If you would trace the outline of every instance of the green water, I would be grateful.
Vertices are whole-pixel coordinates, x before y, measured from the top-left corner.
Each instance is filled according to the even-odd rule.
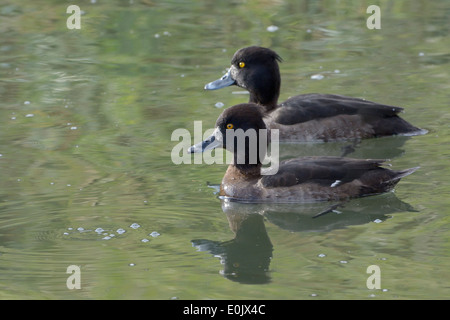
[[[72,1],[82,9],[81,30],[66,28],[67,1],[2,1],[0,13],[0,299],[448,299],[450,291],[449,199],[450,119],[450,3],[446,1],[381,1],[381,30],[369,30],[366,25],[368,1],[298,1]],[[202,90],[205,84],[221,76],[236,49],[250,45],[269,46],[283,56],[281,101],[297,93],[338,93],[405,107],[404,119],[429,131],[428,135],[407,138],[393,137],[363,141],[350,157],[390,158],[393,169],[421,166],[420,170],[400,182],[393,193],[355,200],[319,218],[312,218],[323,206],[271,206],[222,204],[209,184],[219,184],[227,165],[174,165],[170,154],[177,141],[170,141],[173,130],[183,127],[193,133],[194,121],[203,121],[203,129],[211,128],[223,108],[215,107],[219,101],[226,107],[249,99],[237,86],[212,92]],[[318,154],[339,155],[346,143],[327,144],[292,144],[280,146],[283,158]],[[381,289],[367,289],[368,266],[380,266]],[[68,270],[71,265],[79,266],[81,289],[67,289]]]

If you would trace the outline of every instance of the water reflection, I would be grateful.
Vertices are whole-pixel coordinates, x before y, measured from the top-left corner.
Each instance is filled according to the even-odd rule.
[[[413,207],[397,198],[394,193],[390,192],[385,194],[356,199],[350,201],[345,203],[322,203],[299,205],[296,206],[291,204],[267,206],[261,209],[268,221],[276,225],[282,229],[293,232],[315,232],[319,231],[326,232],[355,225],[360,225],[372,222],[380,223],[391,217],[389,215],[399,212],[413,212],[417,211]]]
[[[250,284],[261,284],[270,282],[269,265],[272,258],[273,247],[266,230],[263,216],[251,210],[240,210],[241,208],[236,209],[233,205],[228,206],[227,202],[223,201],[222,208],[225,213],[229,222],[230,229],[236,234],[232,240],[221,242],[203,239],[192,240],[192,244],[200,251],[207,251],[217,257],[220,257],[223,268],[220,273],[229,280]]]
[[[404,152],[404,144],[412,137],[406,136],[391,136],[381,138],[350,141],[345,141],[330,143],[282,143],[279,151],[281,160],[297,157],[308,156],[338,156],[365,159],[393,159],[401,156]]]
[[[200,251],[206,251],[219,258],[223,268],[220,272],[224,277],[230,280],[248,284],[263,284],[271,281],[269,267],[272,257],[273,247],[265,226],[265,220],[284,230],[291,232],[326,232],[351,226],[369,223],[380,223],[389,218],[391,214],[408,211],[412,212],[417,211],[410,205],[400,200],[392,192],[380,195],[357,199],[344,203],[333,203],[327,202],[304,204],[254,204],[242,203],[221,199],[222,209],[228,220],[230,228],[236,236],[232,239],[224,242],[204,239],[198,239],[192,240],[192,245]]]

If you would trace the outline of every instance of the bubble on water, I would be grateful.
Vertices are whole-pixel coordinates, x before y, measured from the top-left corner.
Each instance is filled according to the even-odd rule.
[[[312,75],[310,78],[313,80],[321,80],[325,77],[321,74],[314,74],[316,75]]]
[[[78,231],[82,231],[86,230],[82,227],[77,228]]]
[[[419,52],[418,56],[423,56],[426,54],[423,52]]]
[[[145,243],[150,241],[151,240],[145,238],[140,241]]]
[[[115,231],[119,234],[122,234],[126,232],[124,229],[120,228]]]
[[[216,108],[222,108],[224,105],[225,104],[221,102],[217,102],[215,105]]]
[[[26,114],[25,117],[30,118],[30,117],[34,117],[34,114],[30,113],[31,114]]]
[[[379,223],[384,222],[380,219],[376,219],[372,222]]]
[[[77,130],[78,129],[77,126],[72,126],[71,125],[70,130]]]
[[[109,240],[112,238],[110,236],[106,236],[101,239],[105,240]]]
[[[149,234],[151,236],[155,238],[161,235],[159,234],[161,233],[155,232],[157,231],[153,231],[153,232]]]
[[[136,229],[140,227],[141,226],[137,223],[133,223],[129,226],[133,229]]]
[[[342,261],[338,261],[342,264],[346,264],[349,262],[345,260],[340,260]]]
[[[267,31],[271,32],[275,32],[280,28],[274,25],[270,25],[272,26],[267,27]]]
[[[29,105],[30,103],[30,101],[24,101],[25,106],[26,105]]]
[[[95,231],[95,232],[100,233],[104,232],[105,230],[104,229],[99,227],[100,228],[96,228]]]
[[[133,263],[129,263],[129,266],[135,266],[137,264]]]
[[[325,254],[321,253],[317,255],[319,256],[317,257],[322,257],[320,258],[327,256]]]

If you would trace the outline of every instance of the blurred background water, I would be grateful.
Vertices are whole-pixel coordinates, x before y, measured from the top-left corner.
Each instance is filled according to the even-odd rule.
[[[449,299],[449,194],[450,8],[449,1],[381,1],[381,30],[369,30],[366,26],[368,1],[302,1],[294,0],[260,1],[194,1],[120,0],[112,1],[2,0],[0,12],[0,299]],[[390,158],[394,169],[422,166],[420,170],[400,182],[394,193],[354,200],[315,220],[311,216],[326,209],[326,205],[247,205],[220,202],[213,187],[220,183],[227,165],[174,165],[170,153],[178,141],[171,141],[171,133],[179,127],[193,132],[194,121],[203,121],[203,129],[212,127],[222,109],[249,99],[237,86],[207,93],[202,86],[222,75],[236,50],[249,44],[270,47],[281,55],[282,90],[280,101],[299,93],[337,93],[404,107],[403,118],[430,132],[424,137],[393,137],[363,141],[349,157]],[[288,144],[280,146],[283,158],[305,155],[339,155],[348,143]],[[66,8],[73,3],[82,8],[81,29],[68,30]],[[79,265],[81,272],[81,290],[69,290],[66,285],[69,265]],[[367,289],[367,266],[378,265],[381,271],[381,289]]]

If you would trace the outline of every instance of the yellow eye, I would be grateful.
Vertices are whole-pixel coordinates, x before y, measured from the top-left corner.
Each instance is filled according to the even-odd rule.
[[[239,62],[239,66],[240,68],[244,68],[245,67],[245,63],[243,62]]]
[[[230,123],[226,125],[226,128],[229,129],[233,129],[234,125]]]

